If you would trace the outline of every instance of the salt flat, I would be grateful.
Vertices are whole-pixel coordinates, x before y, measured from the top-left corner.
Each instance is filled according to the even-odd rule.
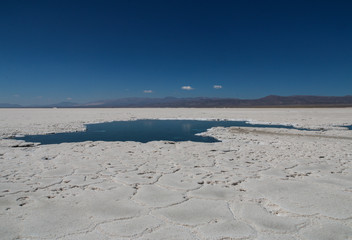
[[[336,108],[332,109],[0,109],[0,239],[266,239],[270,240],[307,239],[352,239],[352,132],[338,125],[352,125],[352,108]],[[283,129],[233,128],[214,128],[205,133],[223,141],[216,143],[178,142],[88,142],[38,146],[3,138],[16,135],[76,131],[84,130],[84,124],[120,120],[140,119],[142,118],[203,119],[218,119],[249,120],[253,122],[286,124],[324,130],[313,132]]]

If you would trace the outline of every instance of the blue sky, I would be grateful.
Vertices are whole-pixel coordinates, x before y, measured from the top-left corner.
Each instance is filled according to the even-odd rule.
[[[180,0],[160,1],[77,1],[31,1],[1,0],[0,5],[0,102],[27,104],[45,104],[63,101],[84,102],[125,97],[216,97],[257,98],[272,94],[281,95],[331,95],[339,96],[352,94],[352,1],[253,1],[249,0],[219,1],[184,1]]]

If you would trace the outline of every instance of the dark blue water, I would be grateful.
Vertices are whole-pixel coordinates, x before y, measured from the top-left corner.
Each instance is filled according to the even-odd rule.
[[[352,130],[352,125],[348,125],[350,126],[342,126],[348,128],[350,130]]]
[[[256,124],[252,124],[242,121],[208,121],[186,120],[137,120],[135,121],[120,121],[86,125],[86,131],[82,132],[62,133],[43,135],[30,135],[22,137],[17,137],[14,139],[24,140],[28,142],[38,142],[42,144],[55,144],[71,142],[98,141],[133,141],[145,143],[151,141],[157,141],[161,140],[172,141],[183,141],[206,142],[220,142],[217,139],[210,137],[194,135],[203,132],[210,128],[219,126],[224,127],[238,126],[245,127],[276,128],[296,129],[303,130],[310,130],[308,129],[296,128],[292,126]]]

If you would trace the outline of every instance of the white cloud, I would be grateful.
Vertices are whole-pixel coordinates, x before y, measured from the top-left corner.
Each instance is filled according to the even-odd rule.
[[[182,86],[181,89],[184,90],[192,90],[195,89],[190,86]]]
[[[71,97],[67,97],[67,98],[65,99],[69,101],[73,99]]]
[[[21,96],[19,94],[15,94],[14,93],[13,97],[17,98]]]
[[[216,89],[221,89],[223,87],[220,85],[214,85],[213,88]]]
[[[153,91],[151,90],[145,90],[142,92],[147,93],[153,93]]]

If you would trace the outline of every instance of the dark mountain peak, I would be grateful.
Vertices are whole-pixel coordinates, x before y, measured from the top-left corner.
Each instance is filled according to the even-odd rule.
[[[262,98],[259,98],[264,100],[279,99],[284,98],[284,96],[274,95],[270,95],[266,96]]]

